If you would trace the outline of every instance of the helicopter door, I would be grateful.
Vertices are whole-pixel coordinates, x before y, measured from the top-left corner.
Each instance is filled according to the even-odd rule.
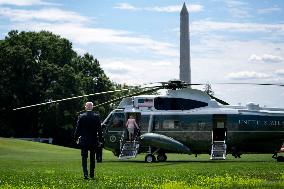
[[[227,128],[226,130],[227,122],[227,116],[222,114],[218,115],[213,115],[213,128],[212,137],[213,141],[225,141],[226,139],[226,134]]]
[[[140,136],[140,127],[141,113],[139,112],[126,112],[125,115],[125,120],[126,118],[125,122],[125,124],[130,117],[131,116],[134,118],[139,128],[139,130],[135,128],[135,133],[134,131],[135,138],[138,136]]]
[[[226,134],[227,128],[226,130],[227,122],[227,116],[225,115],[219,114],[221,115],[213,115],[213,122],[212,141],[211,155],[210,159],[213,160],[224,160],[226,157],[226,152],[227,148],[226,141]]]
[[[135,128],[134,129],[134,135],[133,132],[132,127],[128,128],[129,129],[125,128],[125,130],[122,136],[123,141],[122,139],[120,142],[120,152],[119,159],[126,159],[136,157],[137,154],[139,149],[139,142],[136,140],[138,135],[139,137],[140,135],[140,127],[141,113],[137,112],[126,112],[125,115],[125,123],[127,124],[129,118],[131,119],[135,119],[136,124],[137,124],[139,129]],[[133,122],[133,120],[129,121],[132,122],[131,125]]]

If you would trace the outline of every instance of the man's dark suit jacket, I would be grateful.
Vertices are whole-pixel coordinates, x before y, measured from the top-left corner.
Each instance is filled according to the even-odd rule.
[[[77,126],[74,135],[76,141],[81,135],[81,140],[80,144],[81,146],[90,147],[95,147],[95,149],[98,145],[98,142],[102,142],[102,132],[100,119],[99,115],[95,113],[92,111],[86,111],[86,112],[80,115],[77,122]]]

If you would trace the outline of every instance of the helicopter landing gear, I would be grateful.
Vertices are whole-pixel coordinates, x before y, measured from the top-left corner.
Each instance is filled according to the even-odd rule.
[[[155,162],[156,160],[155,154],[159,154],[157,156],[157,161],[160,162],[165,162],[167,159],[167,157],[163,151],[160,151],[160,148],[154,150],[156,151],[152,152],[153,149],[149,146],[149,150],[147,155],[145,157],[145,162],[150,163]]]
[[[153,152],[152,153],[152,148],[149,146],[148,154],[145,156],[145,162],[147,163],[151,163],[156,161],[156,159],[154,155],[156,153],[160,150],[158,149],[157,149]]]
[[[145,157],[145,162],[150,163],[155,162],[156,161],[156,157],[155,156],[151,154],[147,154]],[[164,154],[158,154],[157,157],[157,161],[160,162],[165,162],[167,160],[167,156]]]
[[[156,160],[155,156],[151,154],[147,154],[145,157],[145,162],[150,163],[157,161]]]
[[[160,162],[165,162],[167,160],[167,156],[163,153],[159,154],[158,153],[157,160]]]

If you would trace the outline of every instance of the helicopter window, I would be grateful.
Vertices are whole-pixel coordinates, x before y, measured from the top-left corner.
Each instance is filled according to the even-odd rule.
[[[139,125],[141,130],[143,131],[147,131],[148,129],[149,120],[149,116],[141,116],[141,118],[140,125]]]
[[[144,103],[144,99],[138,99],[138,103]]]
[[[176,129],[180,127],[180,125],[181,125],[179,120],[164,120],[163,123],[163,129]]]
[[[113,113],[109,120],[108,124],[110,127],[117,128],[122,128],[123,126],[124,118],[124,114],[122,113]]]
[[[181,120],[182,125],[181,125],[184,130],[189,130],[193,131],[202,130],[208,130],[208,128],[211,128],[212,117],[209,115],[193,115],[187,116],[189,115],[183,115],[185,116],[181,116],[180,120]]]
[[[160,122],[155,120],[153,123],[153,130],[160,130],[161,128]]]
[[[166,98],[156,97],[154,103],[155,109],[160,110],[188,110],[192,109],[197,108],[208,106],[208,103],[203,102],[189,99],[175,98]]]
[[[225,123],[223,122],[217,122],[217,128],[224,128],[225,127]]]

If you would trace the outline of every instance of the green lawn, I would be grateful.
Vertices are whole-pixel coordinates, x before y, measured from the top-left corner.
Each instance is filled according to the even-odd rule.
[[[268,155],[243,155],[241,159],[235,159],[229,154],[226,161],[209,161],[209,155],[201,155],[196,158],[193,156],[174,154],[168,154],[168,162],[160,163],[144,163],[144,154],[140,155],[134,160],[120,161],[108,151],[104,151],[104,161],[100,164],[96,164],[96,176],[95,180],[83,180],[82,176],[80,154],[79,150],[46,144],[18,140],[12,139],[0,138],[0,188],[19,188],[23,189],[42,188],[146,188],[250,188],[284,188],[284,163],[278,163]]]

